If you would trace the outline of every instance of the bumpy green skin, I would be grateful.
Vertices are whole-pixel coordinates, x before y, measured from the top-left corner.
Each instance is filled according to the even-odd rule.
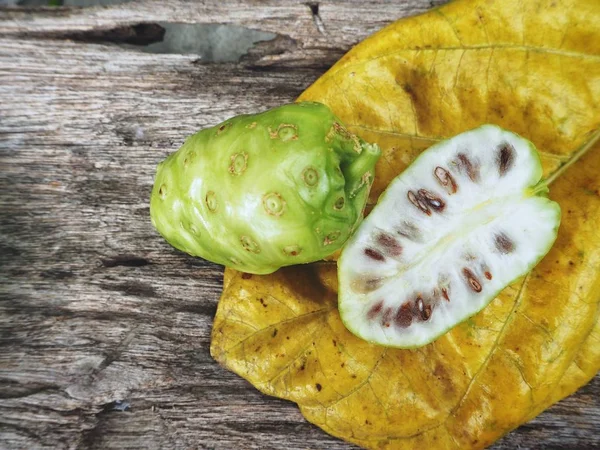
[[[249,273],[268,274],[284,266],[320,260],[339,249],[359,224],[374,175],[374,166],[380,155],[379,147],[367,143],[348,132],[327,106],[318,103],[306,102],[282,106],[260,114],[238,116],[191,136],[178,151],[159,164],[152,193],[150,212],[153,225],[171,245],[190,254]]]

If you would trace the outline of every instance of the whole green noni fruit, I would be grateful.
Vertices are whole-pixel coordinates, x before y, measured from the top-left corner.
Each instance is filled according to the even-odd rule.
[[[376,145],[367,143],[348,131],[328,107],[319,103],[306,102],[286,105],[258,114],[237,116],[211,128],[205,129],[188,138],[182,147],[159,164],[151,197],[150,213],[153,225],[171,245],[185,252],[244,272],[266,274],[285,266],[319,260],[333,253],[341,247],[360,222],[374,175],[374,166],[381,153]]]

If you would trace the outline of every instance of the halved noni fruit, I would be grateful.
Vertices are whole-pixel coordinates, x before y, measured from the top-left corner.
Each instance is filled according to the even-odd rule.
[[[549,189],[541,181],[542,169],[537,151],[532,143],[494,125],[485,125],[433,146],[422,154],[388,186],[376,206],[344,248],[338,263],[339,291],[339,309],[343,322],[352,333],[370,342],[390,347],[409,348],[428,344],[487,305],[506,286],[532,269],[549,250],[556,239],[561,214],[559,205],[545,197]]]

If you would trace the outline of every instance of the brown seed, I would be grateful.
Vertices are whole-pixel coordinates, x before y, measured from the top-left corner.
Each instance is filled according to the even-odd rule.
[[[397,312],[394,319],[396,325],[402,328],[408,328],[412,323],[413,319],[413,315],[412,308],[411,304],[407,302],[400,307]]]
[[[423,310],[421,313],[421,319],[425,321],[429,320],[432,314],[432,306],[428,304],[426,305],[425,305]]]
[[[479,167],[475,166],[467,156],[463,153],[459,153],[457,156],[459,160],[459,167],[467,172],[467,173],[472,182],[477,182],[479,178]]]
[[[385,310],[381,320],[381,324],[385,327],[388,328],[390,327],[393,313],[391,306],[385,309]]]
[[[370,308],[367,314],[367,319],[372,320],[377,316],[378,316],[382,309],[383,305],[383,301],[379,301]]]
[[[370,258],[375,260],[378,261],[384,261],[385,257],[379,252],[378,251],[371,248],[367,248],[364,250],[364,254]]]
[[[482,291],[482,287],[480,283],[477,279],[475,275],[471,270],[467,268],[463,268],[462,272],[466,279],[469,285],[474,292],[478,293]]]
[[[431,212],[425,203],[420,197],[417,193],[416,195],[413,191],[408,191],[407,196],[408,200],[415,206],[421,210],[421,211],[430,216]]]
[[[420,189],[418,192],[420,198],[424,202],[431,208],[435,211],[439,212],[443,210],[445,206],[445,204],[441,199],[430,192],[424,189]]]
[[[487,271],[486,270],[484,274],[486,278],[486,279],[490,280],[492,279],[492,275],[491,272]]]
[[[400,256],[402,252],[402,247],[398,241],[389,233],[383,232],[377,235],[376,241],[384,250],[384,252],[390,256],[395,257]]]
[[[499,167],[499,172],[500,176],[504,176],[507,171],[511,169],[514,163],[515,155],[515,151],[513,146],[505,142],[499,147],[498,152],[497,162]]]
[[[384,280],[381,278],[370,278],[365,276],[361,276],[356,278],[351,281],[351,287],[354,292],[361,293],[368,293],[373,291],[377,289],[382,285]]]
[[[446,301],[450,302],[450,299],[448,294],[448,290],[446,288],[442,288],[441,291],[442,291],[442,295]]]
[[[420,234],[419,229],[416,225],[408,222],[404,222],[401,226],[396,229],[396,232],[400,235],[408,239],[413,241],[418,240]]]
[[[514,243],[505,233],[500,233],[495,236],[495,245],[499,252],[505,254],[511,253],[514,249]]]
[[[444,187],[449,194],[453,194],[457,192],[457,185],[454,179],[450,173],[445,169],[439,166],[434,170],[434,174],[439,183]]]
[[[425,321],[429,319],[431,315],[432,309],[431,305],[426,305],[423,300],[423,298],[419,295],[415,301],[415,306],[416,304],[417,311],[421,319]]]

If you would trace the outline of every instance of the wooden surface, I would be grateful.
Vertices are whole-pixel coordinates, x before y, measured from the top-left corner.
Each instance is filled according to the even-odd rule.
[[[395,18],[424,11],[436,2],[421,0],[381,2],[371,0],[327,1],[309,5],[301,1],[217,1],[192,2],[164,0],[155,2],[133,2],[107,8],[81,9],[0,9],[0,418],[0,447],[16,449],[58,448],[348,449],[353,447],[333,438],[305,421],[294,404],[263,396],[243,380],[219,367],[209,356],[210,331],[222,282],[222,268],[174,251],[152,228],[149,219],[149,195],[156,164],[181,144],[186,135],[236,114],[253,112],[291,101],[351,46]],[[497,443],[496,449],[559,447],[577,449],[600,446],[600,379],[598,375],[589,385]],[[160,38],[160,22],[186,23],[230,23],[277,34],[273,41],[257,44],[238,64],[206,64],[195,55],[150,54],[115,43],[145,44]]]

